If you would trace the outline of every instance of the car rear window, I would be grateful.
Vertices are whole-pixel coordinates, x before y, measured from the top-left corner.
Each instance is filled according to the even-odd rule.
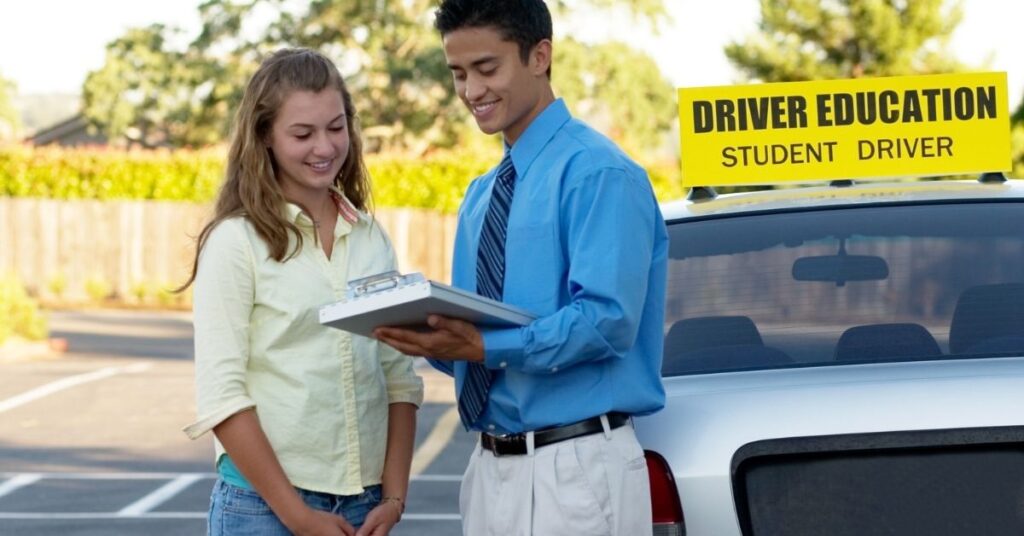
[[[960,202],[956,203],[883,205],[762,213],[669,222],[670,245],[664,371],[666,376],[734,370],[889,361],[951,359],[1024,355],[1024,202]]]

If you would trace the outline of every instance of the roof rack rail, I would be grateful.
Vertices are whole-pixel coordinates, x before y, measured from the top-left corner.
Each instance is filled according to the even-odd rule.
[[[829,186],[839,188],[845,187],[849,187],[854,185],[854,181],[850,179],[838,179],[830,181]]]
[[[718,195],[714,188],[709,186],[693,186],[690,190],[686,198],[686,200],[696,203],[709,201],[715,199]]]
[[[984,184],[993,183],[1004,183],[1008,181],[1004,173],[1000,172],[984,172],[977,179],[979,183],[986,183]]]

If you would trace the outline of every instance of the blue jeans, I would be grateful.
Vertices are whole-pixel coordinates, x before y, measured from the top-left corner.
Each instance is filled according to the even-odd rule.
[[[211,498],[211,505],[208,517],[208,536],[250,535],[255,536],[290,536],[291,533],[271,510],[268,504],[254,491],[234,486],[219,479],[215,482]],[[381,485],[374,485],[365,489],[363,493],[356,495],[342,496],[296,489],[304,501],[312,509],[335,513],[342,516],[352,525],[357,528],[363,524],[368,513],[381,502]]]

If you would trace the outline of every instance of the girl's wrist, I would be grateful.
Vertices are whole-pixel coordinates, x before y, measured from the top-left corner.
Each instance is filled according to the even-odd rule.
[[[396,523],[400,521],[404,513],[405,507],[405,502],[401,497],[397,496],[385,496],[381,498],[380,504],[390,503],[394,508],[397,515]]]

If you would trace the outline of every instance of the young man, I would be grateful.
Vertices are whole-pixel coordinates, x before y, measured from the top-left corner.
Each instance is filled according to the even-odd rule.
[[[435,17],[457,92],[484,133],[502,133],[507,150],[500,165],[471,183],[461,207],[454,253],[453,285],[532,311],[539,319],[522,328],[480,330],[460,320],[432,316],[430,334],[393,328],[378,328],[377,337],[406,354],[431,356],[433,365],[455,376],[460,413],[467,428],[481,432],[480,442],[469,462],[459,497],[465,535],[644,535],[652,531],[648,477],[643,452],[634,435],[629,416],[650,414],[664,406],[664,392],[660,381],[667,250],[667,234],[646,173],[609,140],[570,115],[564,102],[555,98],[549,78],[552,54],[550,13],[542,0],[443,0]]]

